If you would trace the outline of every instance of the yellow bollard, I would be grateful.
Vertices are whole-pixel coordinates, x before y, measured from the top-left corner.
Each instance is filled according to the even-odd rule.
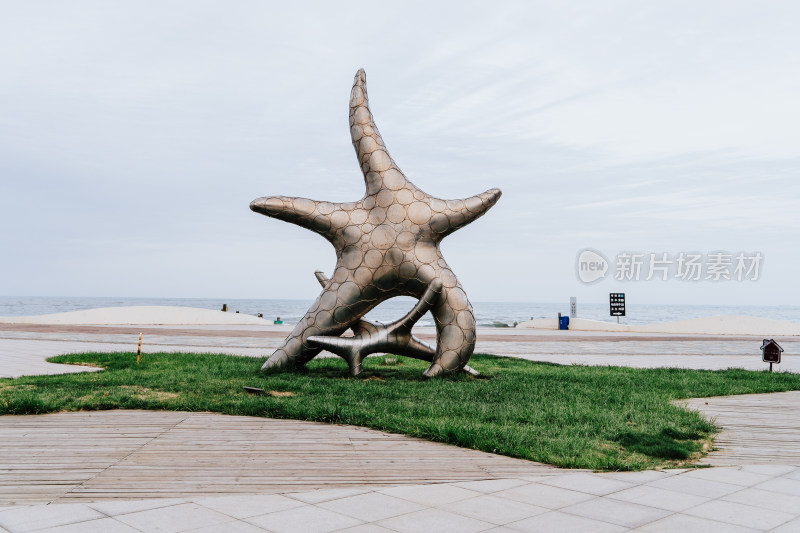
[[[138,342],[137,353],[137,366],[140,362],[141,347],[142,341],[142,333],[140,333]]]

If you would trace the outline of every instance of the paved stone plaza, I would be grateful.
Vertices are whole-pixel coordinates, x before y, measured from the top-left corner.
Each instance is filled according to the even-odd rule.
[[[800,531],[800,392],[691,400],[686,404],[711,416],[725,429],[705,463],[719,466],[705,469],[607,473],[568,470],[352,427],[207,414],[118,411],[0,418],[0,527],[8,531],[172,531],[300,531],[307,533],[317,531],[594,531]],[[193,326],[189,327],[4,326],[0,327],[0,374],[6,377],[80,370],[74,367],[45,363],[44,358],[64,352],[107,350],[135,351],[139,331],[144,332],[144,352],[165,351],[220,352],[263,357],[286,336],[281,327]],[[562,363],[762,369],[756,338],[617,334],[480,330],[477,351]],[[780,340],[786,351],[780,370],[800,371],[796,357],[798,340]],[[299,446],[296,458],[282,456],[281,464],[269,463],[273,449]],[[420,459],[431,456],[448,458],[436,472]],[[309,455],[308,447],[325,446],[325,454]],[[419,328],[422,339],[431,333]]]

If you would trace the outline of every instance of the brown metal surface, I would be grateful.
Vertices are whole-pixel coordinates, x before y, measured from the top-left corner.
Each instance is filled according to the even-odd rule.
[[[280,196],[257,198],[250,206],[253,211],[299,225],[323,235],[333,246],[338,257],[333,274],[320,295],[280,348],[276,350],[264,364],[263,369],[303,365],[320,352],[319,337],[338,337],[382,301],[401,295],[415,296],[421,300],[432,284],[441,286],[438,295],[430,304],[437,330],[436,354],[425,375],[430,376],[462,370],[473,353],[475,342],[475,319],[467,296],[441,254],[439,243],[446,236],[484,214],[500,198],[501,190],[493,189],[467,199],[444,200],[430,196],[409,181],[389,155],[369,109],[364,70],[359,70],[355,77],[350,100],[351,137],[366,183],[366,195],[358,202],[336,203]],[[317,337],[318,343],[311,341],[308,337]]]
[[[435,280],[420,300],[409,313],[401,319],[390,324],[385,325],[361,319],[352,326],[353,337],[315,336],[309,337],[309,341],[345,359],[348,363],[351,374],[355,376],[361,373],[363,358],[370,354],[390,351],[395,354],[432,362],[436,355],[436,350],[410,332],[415,324],[429,309],[441,292],[441,284]],[[316,270],[315,275],[324,289],[329,279],[321,272]],[[463,370],[476,377],[479,373],[466,364]]]

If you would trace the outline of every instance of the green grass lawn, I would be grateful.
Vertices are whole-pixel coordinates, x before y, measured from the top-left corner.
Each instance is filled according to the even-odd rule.
[[[398,357],[398,364],[382,365],[383,358],[367,358],[362,376],[351,378],[342,359],[315,359],[300,372],[260,373],[260,359],[210,354],[145,354],[137,366],[135,354],[86,353],[51,357],[50,362],[94,365],[108,369],[103,372],[0,379],[0,414],[34,414],[61,411],[117,409],[138,409],[199,411],[351,424],[567,467],[603,470],[631,470],[684,465],[697,460],[717,428],[699,415],[674,406],[671,400],[694,397],[800,390],[799,374],[742,371],[702,371],[557,365],[476,354],[470,364],[483,374],[479,379],[464,375],[448,378],[426,379],[420,375],[428,363]],[[242,389],[246,386],[262,388],[268,395],[250,395]]]

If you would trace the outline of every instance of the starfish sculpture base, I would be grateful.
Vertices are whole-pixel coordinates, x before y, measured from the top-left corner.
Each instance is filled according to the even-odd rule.
[[[416,305],[405,317],[388,325],[378,324],[361,318],[351,329],[354,335],[350,337],[316,336],[309,337],[309,342],[341,357],[347,361],[351,375],[356,376],[362,372],[362,362],[366,356],[377,353],[390,353],[432,362],[437,351],[428,344],[414,336],[411,331],[416,322],[429,310],[441,292],[441,281],[434,280]],[[318,271],[314,273],[323,287],[327,284],[327,279],[322,272]],[[470,375],[477,376],[478,372],[466,365],[463,370]]]
[[[464,369],[473,352],[475,343],[475,319],[467,296],[441,254],[439,244],[444,237],[484,214],[500,198],[501,190],[493,189],[467,199],[445,200],[430,196],[409,181],[389,155],[369,108],[364,70],[359,70],[355,77],[350,100],[350,135],[366,185],[366,194],[358,202],[336,203],[280,196],[258,198],[249,205],[253,211],[299,225],[320,234],[335,247],[337,262],[331,279],[326,280],[321,294],[284,342],[263,365],[262,369],[303,366],[324,348],[350,354],[351,370],[358,367],[365,348],[331,340],[353,327],[368,349],[391,345],[391,351],[404,350],[422,356],[425,350],[409,334],[419,308],[430,309],[436,323],[437,345],[425,375],[432,376]],[[386,335],[386,340],[364,340],[371,329],[360,322],[364,315],[381,302],[399,295],[414,296],[420,300],[412,313],[399,321],[373,332],[379,337]]]

